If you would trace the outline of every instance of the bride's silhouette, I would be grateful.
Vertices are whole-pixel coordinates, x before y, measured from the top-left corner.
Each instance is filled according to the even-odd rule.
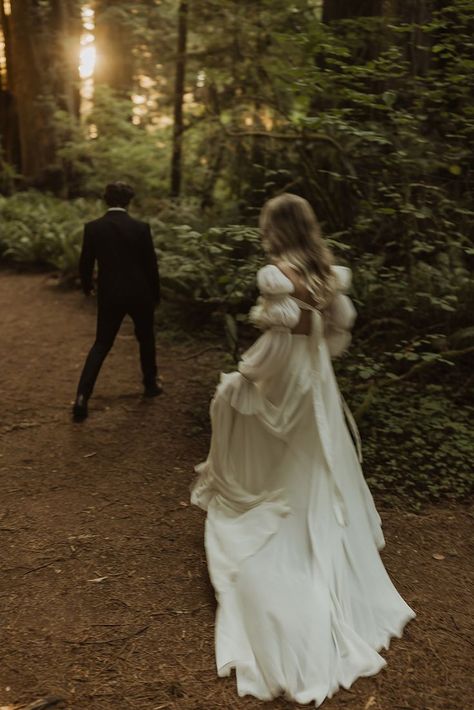
[[[320,235],[318,224],[309,203],[295,195],[283,195],[268,202],[260,217],[264,243],[272,262],[260,270],[257,279],[261,296],[250,317],[265,332],[244,355],[236,372],[222,376],[211,406],[213,432],[209,456],[197,469],[199,477],[192,491],[192,501],[207,511],[205,539],[209,570],[218,601],[216,624],[216,659],[219,676],[225,676],[235,667],[239,695],[250,694],[265,701],[281,693],[298,702],[320,704],[341,686],[348,688],[357,677],[376,674],[386,663],[377,651],[388,647],[391,636],[400,636],[405,623],[415,615],[393,586],[377,552],[385,545],[379,517],[362,473],[358,455],[345,421],[344,408],[357,442],[357,429],[341,397],[330,360],[348,346],[355,312],[346,294],[350,285],[350,269],[331,265],[331,256]]]

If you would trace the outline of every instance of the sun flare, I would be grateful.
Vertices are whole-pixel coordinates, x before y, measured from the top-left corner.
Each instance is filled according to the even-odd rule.
[[[94,73],[96,62],[96,49],[94,45],[90,42],[81,46],[80,55],[79,72],[81,79],[86,79],[92,77]]]
[[[80,40],[80,47],[78,67],[81,83],[81,96],[82,100],[81,111],[82,114],[87,114],[92,108],[92,99],[94,92],[94,76],[97,60],[94,29],[95,29],[95,21],[94,10],[89,6],[82,7],[82,26],[83,30]]]
[[[94,10],[88,6],[82,7],[82,20],[83,32],[80,39],[79,72],[81,79],[85,80],[93,77],[96,64],[96,57],[95,38],[94,34],[95,24]]]

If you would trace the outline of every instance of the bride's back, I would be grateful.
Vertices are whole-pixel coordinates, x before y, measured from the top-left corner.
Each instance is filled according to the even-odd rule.
[[[292,295],[298,300],[306,304],[312,308],[317,308],[313,297],[300,274],[291,264],[282,262],[275,264],[278,268],[292,283],[294,287],[294,291]],[[296,327],[292,329],[292,334],[305,335],[311,335],[311,310],[306,310],[300,307],[300,319]]]

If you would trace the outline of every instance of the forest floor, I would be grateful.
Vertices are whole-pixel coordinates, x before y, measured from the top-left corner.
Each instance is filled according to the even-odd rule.
[[[62,698],[55,707],[85,710],[180,710],[249,709],[289,710],[297,705],[280,699],[264,704],[250,697],[238,699],[232,679],[217,679],[213,653],[214,597],[207,573],[203,544],[204,513],[189,506],[189,486],[194,476],[193,466],[204,458],[208,447],[207,408],[222,357],[199,342],[185,344],[159,340],[158,352],[166,388],[162,397],[146,402],[141,396],[137,352],[130,323],[126,321],[99,379],[88,420],[80,425],[70,422],[70,408],[81,366],[94,335],[94,304],[77,292],[60,290],[49,275],[16,274],[3,270],[0,279],[0,709],[26,707],[43,697]],[[473,697],[472,676],[472,549],[473,514],[465,506],[429,507],[416,514],[385,506],[378,500],[388,544],[382,557],[397,587],[419,616],[384,654],[389,664],[376,677],[359,679],[349,691],[342,690],[324,704],[324,710],[467,710]]]

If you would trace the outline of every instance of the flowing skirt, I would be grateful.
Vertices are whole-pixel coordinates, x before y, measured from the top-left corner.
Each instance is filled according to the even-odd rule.
[[[386,663],[377,651],[388,647],[391,637],[401,635],[404,626],[415,614],[395,590],[378,553],[384,542],[379,517],[361,470],[355,449],[345,422],[338,388],[327,351],[323,353],[318,374],[313,371],[307,336],[293,336],[290,358],[275,378],[260,385],[247,382],[236,373],[223,377],[212,405],[213,436],[208,460],[196,469],[201,473],[192,493],[192,501],[207,510],[205,541],[209,570],[218,603],[216,623],[216,659],[218,674],[225,677],[235,667],[239,695],[250,694],[265,701],[281,694],[300,703],[321,703],[341,686],[347,689],[358,677],[376,674]]]

